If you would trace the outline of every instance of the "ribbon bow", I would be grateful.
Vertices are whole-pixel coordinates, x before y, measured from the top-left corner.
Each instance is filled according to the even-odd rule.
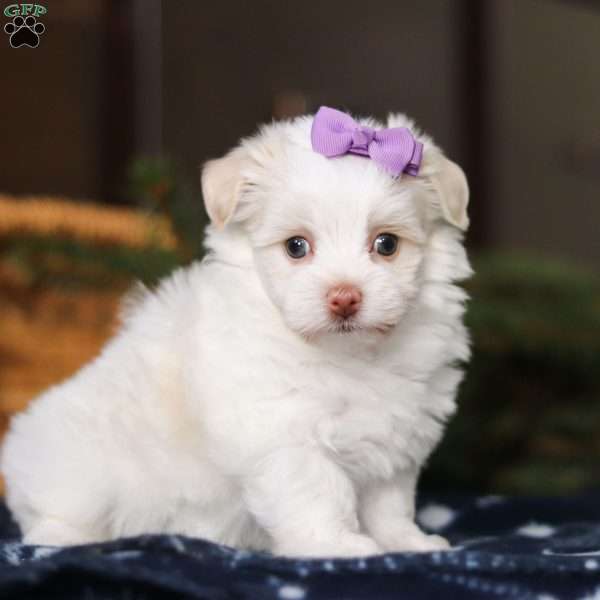
[[[370,157],[375,163],[393,176],[398,177],[402,172],[414,176],[418,174],[422,156],[423,144],[415,140],[409,129],[404,127],[377,130],[357,123],[350,115],[322,105],[314,117],[311,133],[311,139],[313,150],[329,158],[349,153]]]

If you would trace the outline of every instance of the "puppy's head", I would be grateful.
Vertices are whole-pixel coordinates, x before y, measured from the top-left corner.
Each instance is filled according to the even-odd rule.
[[[447,159],[428,137],[419,135],[404,115],[390,115],[387,127],[407,126],[424,145],[423,158],[418,176],[403,175],[395,180],[368,158],[354,155],[327,158],[313,151],[310,140],[312,116],[263,127],[256,136],[242,140],[241,144],[223,158],[210,161],[204,166],[202,180],[205,204],[214,229],[221,230],[223,235],[245,232],[244,238],[251,247],[256,267],[268,296],[280,311],[288,327],[307,338],[352,333],[356,336],[384,334],[399,322],[414,302],[421,283],[421,266],[432,232],[441,227],[465,230],[468,225],[467,212],[468,190],[464,174],[458,166]],[[370,119],[361,123],[378,129],[384,126]]]

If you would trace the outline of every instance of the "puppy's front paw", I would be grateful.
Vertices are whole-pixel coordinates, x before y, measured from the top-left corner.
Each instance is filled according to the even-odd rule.
[[[367,536],[353,533],[345,533],[335,539],[327,540],[305,540],[299,541],[287,540],[283,543],[277,544],[274,550],[275,553],[287,556],[306,557],[342,557],[347,558],[368,556],[382,553],[382,550],[375,541]]]
[[[365,535],[355,534],[346,534],[338,540],[339,541],[335,544],[334,555],[344,557],[351,557],[368,556],[382,553],[382,550],[373,539]]]
[[[451,547],[450,543],[443,537],[438,535],[421,533],[422,534],[414,540],[415,548],[409,551],[419,552],[429,552],[449,550]]]
[[[423,533],[416,525],[410,524],[410,526],[405,526],[391,527],[386,533],[383,539],[378,539],[379,544],[388,552],[429,552],[449,550],[451,546],[448,541],[444,538],[438,535]]]

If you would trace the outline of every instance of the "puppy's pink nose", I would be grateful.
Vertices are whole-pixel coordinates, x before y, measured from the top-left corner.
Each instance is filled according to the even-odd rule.
[[[360,307],[362,299],[362,295],[359,289],[354,286],[348,285],[343,285],[330,290],[327,295],[328,308],[335,314],[342,317],[348,317],[357,313]]]

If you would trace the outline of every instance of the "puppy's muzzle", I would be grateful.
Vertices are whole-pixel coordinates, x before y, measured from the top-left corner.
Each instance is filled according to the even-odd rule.
[[[327,302],[329,310],[335,315],[340,317],[347,318],[357,313],[361,305],[362,299],[362,293],[357,287],[349,285],[343,285],[331,289],[327,294]]]

